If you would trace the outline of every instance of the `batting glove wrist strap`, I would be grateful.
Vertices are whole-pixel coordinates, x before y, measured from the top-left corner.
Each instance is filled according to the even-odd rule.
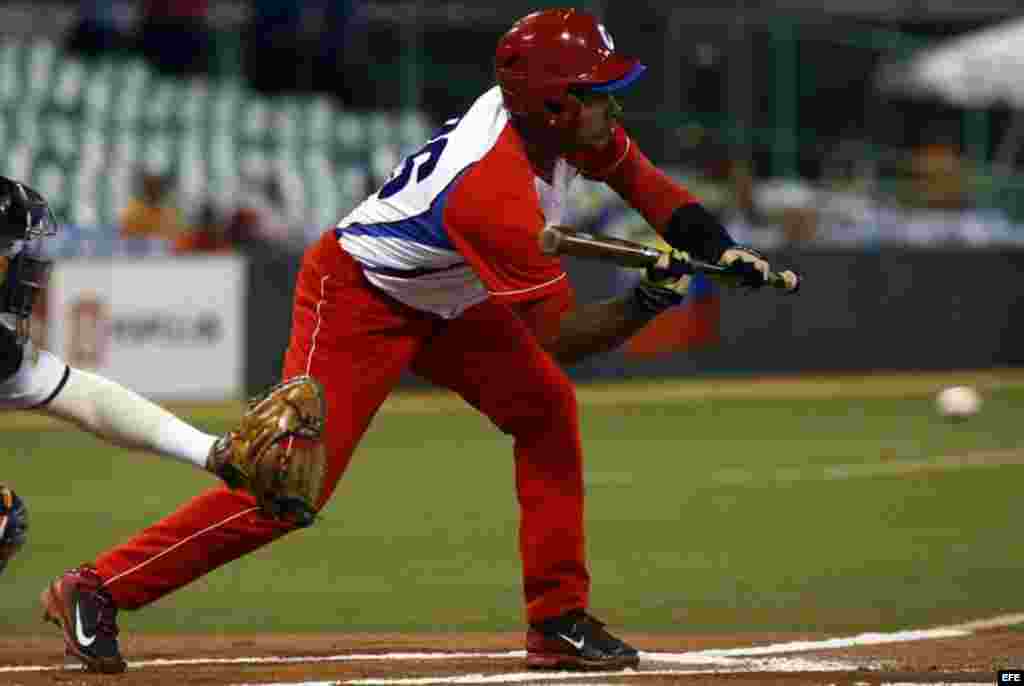
[[[686,251],[695,257],[706,261],[717,262],[727,250],[736,245],[725,228],[714,215],[697,202],[681,206],[674,211],[665,230],[663,237],[666,242],[675,249]]]

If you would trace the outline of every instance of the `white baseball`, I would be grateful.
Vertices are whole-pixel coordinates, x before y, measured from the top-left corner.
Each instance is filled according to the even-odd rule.
[[[981,395],[974,388],[967,386],[955,386],[943,389],[937,396],[936,403],[939,412],[943,417],[960,419],[969,417],[975,414],[980,410],[982,403]]]

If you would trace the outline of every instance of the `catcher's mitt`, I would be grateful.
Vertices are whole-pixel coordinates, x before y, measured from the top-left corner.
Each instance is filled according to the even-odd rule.
[[[0,573],[5,568],[10,560],[21,548],[27,540],[28,516],[24,501],[18,496],[6,485],[0,484]]]
[[[321,441],[326,411],[322,386],[311,376],[299,376],[277,385],[263,395],[251,400],[239,427],[223,436],[212,446],[206,468],[220,477],[229,487],[245,489],[254,496],[265,515],[304,527],[314,522],[321,494],[326,466],[326,451]]]

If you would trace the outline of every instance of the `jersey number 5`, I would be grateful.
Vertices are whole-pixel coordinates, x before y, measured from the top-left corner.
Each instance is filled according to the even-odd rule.
[[[378,199],[386,199],[395,195],[405,188],[411,179],[417,160],[427,155],[426,160],[421,163],[416,171],[416,182],[421,182],[433,172],[448,141],[447,135],[455,129],[459,120],[454,119],[446,122],[430,141],[419,150],[406,158],[400,171],[384,184],[378,193]]]

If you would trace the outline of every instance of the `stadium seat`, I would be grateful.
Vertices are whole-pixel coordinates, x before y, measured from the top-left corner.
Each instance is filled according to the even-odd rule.
[[[270,109],[265,100],[256,98],[247,98],[243,104],[242,109],[241,129],[242,135],[246,140],[263,142],[269,128],[271,119]]]
[[[308,142],[313,145],[323,145],[332,143],[331,137],[332,114],[330,101],[324,97],[317,97],[309,100],[306,105],[304,112],[304,128],[306,132]]]
[[[86,78],[86,67],[81,61],[72,59],[65,59],[57,66],[54,78],[54,83],[51,100],[55,107],[69,112],[79,107]]]
[[[209,128],[214,129],[233,129],[237,126],[243,101],[243,90],[239,83],[228,82],[218,85],[211,93],[211,101],[209,107]]]
[[[367,134],[371,147],[376,147],[382,145],[387,145],[396,143],[398,139],[396,122],[390,113],[382,112],[375,112],[367,115]]]
[[[252,174],[276,172],[293,189],[307,225],[331,224],[363,197],[370,174],[387,176],[402,155],[423,143],[431,127],[418,111],[362,113],[345,111],[328,96],[268,97],[251,90],[240,78],[176,79],[159,74],[142,58],[81,58],[64,53],[56,43],[41,38],[0,42],[0,143],[8,152],[0,161],[2,173],[43,183],[69,225],[86,226],[74,240],[62,240],[62,250],[72,250],[72,242],[91,254],[145,253],[143,246],[116,246],[86,225],[104,226],[116,234],[119,212],[131,197],[139,164],[176,174],[182,199],[198,199],[211,192],[220,193],[222,204],[231,205],[240,171]]]
[[[424,145],[431,133],[431,127],[422,113],[414,111],[406,111],[399,114],[398,127],[398,141],[405,155]]]
[[[0,103],[8,104],[16,102],[19,99],[21,84],[10,46],[6,46],[0,50]]]
[[[26,94],[29,99],[34,102],[41,101],[51,88],[53,71],[57,57],[57,49],[51,40],[36,40],[29,43],[25,63],[25,72]]]
[[[363,152],[367,144],[367,136],[364,123],[356,113],[344,112],[335,121],[335,134],[338,145],[346,152]]]

